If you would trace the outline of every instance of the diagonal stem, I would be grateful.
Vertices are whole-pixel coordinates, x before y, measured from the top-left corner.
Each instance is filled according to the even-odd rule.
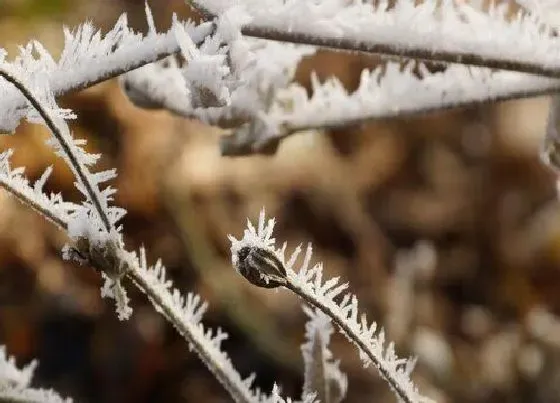
[[[17,88],[37,111],[43,119],[45,123],[55,137],[67,158],[71,169],[73,170],[86,190],[88,197],[94,206],[107,232],[111,232],[112,225],[105,209],[103,208],[98,190],[91,182],[89,176],[91,175],[88,169],[84,165],[79,162],[77,157],[72,151],[70,145],[51,115],[47,110],[32,93],[25,83],[24,83],[4,68],[0,68],[0,76],[9,82]]]

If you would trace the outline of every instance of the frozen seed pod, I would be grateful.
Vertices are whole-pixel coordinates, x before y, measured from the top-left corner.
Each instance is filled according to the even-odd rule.
[[[286,271],[283,264],[273,252],[265,249],[254,247],[244,246],[238,250],[237,257],[234,261],[236,270],[251,283],[259,287],[268,288],[275,288],[286,284]]]

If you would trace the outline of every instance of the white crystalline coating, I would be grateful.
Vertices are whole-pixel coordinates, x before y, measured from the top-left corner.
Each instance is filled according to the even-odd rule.
[[[266,63],[279,66],[288,51],[286,44],[269,41],[276,45],[255,57],[259,67],[246,66],[251,54],[247,50],[249,40],[231,46],[232,66],[238,60],[245,64],[247,73],[242,85],[232,93],[231,103],[227,108],[197,109],[192,115],[213,124],[232,115],[257,116],[261,124],[254,135],[246,135],[244,131],[239,131],[239,139],[246,137],[253,145],[297,131],[313,128],[338,127],[373,119],[401,116],[504,99],[551,93],[560,89],[560,80],[527,74],[449,64],[443,72],[430,73],[421,63],[418,71],[412,71],[412,63],[404,68],[398,63],[389,62],[386,67],[362,72],[359,88],[353,92],[347,91],[337,78],[333,78],[321,83],[314,77],[311,96],[301,85],[293,84],[287,87],[293,75],[285,74],[287,81],[275,80],[270,104],[263,103],[263,80],[258,73],[259,69],[268,72],[267,76],[276,77]],[[477,4],[456,4],[447,0],[439,9],[433,0],[416,6],[412,2],[402,1],[388,11],[386,2],[373,9],[371,2],[361,1],[323,0],[281,1],[275,0],[234,2],[226,0],[212,0],[198,4],[219,16],[226,15],[233,5],[242,7],[253,19],[246,23],[239,18],[236,23],[249,27],[258,26],[290,34],[308,30],[332,39],[354,39],[366,30],[385,30],[387,38],[399,49],[402,29],[387,23],[391,21],[405,26],[405,30],[423,30],[412,35],[416,41],[425,38],[424,33],[447,39],[450,35],[442,35],[441,29],[452,30],[452,37],[458,36],[456,29],[474,33],[462,36],[466,42],[480,36],[492,45],[492,31],[502,27],[499,38],[508,51],[512,49],[508,42],[514,33],[533,41],[529,41],[531,50],[538,48],[541,41],[559,43],[560,39],[547,36],[536,16],[515,17],[511,22],[505,19],[503,8],[492,8],[488,14]],[[475,52],[482,47],[477,44],[469,48]],[[426,40],[427,49],[431,52],[432,41]],[[296,66],[302,55],[290,65]],[[385,20],[385,25],[371,22]],[[421,24],[424,19],[433,21]],[[367,41],[366,34],[360,40]]]
[[[246,13],[243,7],[239,6],[234,6],[229,8],[224,12],[220,14],[216,20],[216,33],[224,42],[229,43],[241,39],[241,27],[251,22],[252,19],[250,15]]]
[[[246,119],[258,116],[270,108],[276,91],[287,86],[293,78],[299,61],[305,56],[315,52],[314,47],[293,45],[242,37],[239,30],[240,25],[249,19],[240,7],[232,7],[215,19],[216,28],[214,34],[208,37],[196,48],[193,34],[176,23],[172,29],[180,46],[182,54],[187,61],[186,65],[175,63],[164,67],[151,65],[128,73],[120,80],[127,83],[130,87],[126,93],[136,105],[143,107],[163,107],[183,117],[197,118],[207,123],[216,124],[232,119]],[[217,102],[213,104],[198,103],[193,99],[201,89],[206,89],[213,93]]]
[[[101,298],[109,298],[115,300],[116,311],[118,319],[122,321],[128,320],[131,316],[133,312],[133,308],[129,305],[130,301],[125,289],[122,285],[120,280],[116,280],[112,279],[104,273],[101,273],[104,282],[101,288]]]
[[[206,107],[213,106],[224,106],[230,104],[232,85],[238,85],[230,75],[231,71],[229,66],[228,55],[229,47],[235,42],[241,40],[240,26],[251,19],[247,16],[240,7],[232,7],[224,12],[214,23],[216,28],[214,34],[205,39],[198,49],[183,25],[174,20],[173,30],[182,53],[186,61],[186,66],[182,68],[183,76],[188,86],[194,91],[209,90],[217,101],[217,105],[201,105]],[[197,102],[190,102],[197,107]]]
[[[52,194],[48,195],[43,192],[42,188],[52,169],[48,168],[36,183],[31,184],[23,174],[23,168],[11,168],[9,159],[12,154],[12,150],[8,150],[0,155],[0,186],[9,189],[10,193],[40,213],[47,219],[66,229],[72,238],[86,238],[93,244],[102,244],[108,240],[108,234],[100,227],[95,225],[100,223],[88,215],[92,212],[85,203],[80,205],[64,201],[61,194]],[[104,284],[101,291],[101,296],[115,299],[117,313],[120,320],[127,320],[133,311],[128,304],[128,298],[124,289],[118,280],[111,279],[103,273]],[[69,247],[65,246],[63,256],[68,257]]]
[[[14,151],[10,149],[0,154],[0,185],[10,190],[11,194],[15,195],[19,199],[26,202],[30,206],[43,214],[48,219],[53,221],[57,224],[65,225],[70,219],[70,217],[83,207],[76,204],[64,201],[61,194],[56,194],[52,193],[48,195],[44,193],[42,188],[51,169],[47,169],[41,177],[35,184],[31,184],[24,175],[24,168],[12,168],[10,164],[10,158]]]
[[[337,44],[342,40],[351,45],[365,44],[386,50],[390,53],[411,53],[418,52],[477,56],[481,60],[487,59],[560,69],[560,39],[552,35],[550,31],[536,15],[520,13],[510,19],[507,3],[491,6],[488,13],[466,1],[446,1],[427,0],[419,4],[408,0],[399,0],[389,9],[387,1],[380,1],[377,7],[369,0],[205,0],[193,2],[218,16],[233,5],[242,5],[253,20],[247,28],[256,28],[264,32],[288,33],[301,39],[315,38],[314,43]]]
[[[7,355],[5,346],[0,346],[0,388],[4,389],[11,385],[15,385],[26,386],[30,385],[33,375],[33,373],[37,365],[35,360],[21,370],[17,368],[14,358]]]
[[[85,225],[103,229],[107,232],[117,232],[116,223],[126,212],[121,208],[110,206],[115,189],[109,188],[101,189],[99,185],[110,179],[114,178],[116,174],[114,170],[91,172],[89,168],[97,162],[99,155],[88,153],[83,147],[86,141],[73,138],[66,120],[74,117],[71,111],[59,108],[56,101],[48,80],[44,79],[44,72],[31,72],[16,64],[2,63],[0,67],[0,75],[25,96],[29,111],[25,112],[27,119],[33,123],[45,125],[51,132],[51,137],[47,143],[53,147],[54,153],[64,160],[74,174],[76,187],[86,198],[86,206],[90,207],[88,213],[80,215],[90,220]],[[74,215],[69,218],[74,219]]]
[[[126,82],[125,91],[136,105],[149,108],[159,107],[168,109],[179,115],[187,117],[196,117],[199,110],[229,110],[233,91],[245,86],[245,81],[239,74],[241,65],[238,60],[243,60],[243,66],[247,65],[248,52],[239,55],[240,45],[245,40],[241,38],[240,25],[250,20],[240,7],[233,7],[227,10],[214,21],[215,30],[196,45],[196,32],[174,17],[172,31],[185,62],[181,63],[166,64],[165,68],[160,67],[144,68],[126,74],[122,81]],[[234,108],[239,108],[238,102]]]
[[[37,362],[33,361],[22,369],[17,368],[14,358],[7,355],[6,350],[4,346],[0,346],[0,400],[3,401],[33,403],[71,403],[73,399],[67,398],[63,398],[53,390],[31,388],[31,383],[34,371],[37,366]]]
[[[269,396],[263,398],[262,403],[321,403],[316,400],[314,395],[308,395],[304,397],[302,401],[295,401],[290,398],[285,399],[280,395],[281,391],[280,387],[275,383],[273,387],[272,394]]]
[[[555,27],[560,26],[560,2],[557,0],[516,0],[516,2],[537,16],[543,21],[551,26]]]
[[[372,71],[364,70],[361,75],[359,87],[350,93],[336,77],[321,83],[313,76],[311,96],[302,86],[295,84],[278,92],[277,100],[266,117],[275,124],[292,131],[302,130],[310,128],[337,127],[366,120],[400,116],[507,98],[512,95],[523,96],[545,92],[553,89],[560,90],[560,80],[520,73],[479,68],[475,68],[459,65],[448,65],[445,71],[433,73],[429,72],[420,64],[421,78],[411,71],[411,64],[403,70],[399,63],[388,62],[385,66]]]
[[[76,117],[71,110],[59,107],[56,103],[47,79],[47,75],[45,71],[29,71],[19,64],[15,63],[2,62],[0,65],[2,72],[26,84],[27,88],[32,91],[34,96],[41,101],[42,105],[54,118],[63,119],[73,119]],[[18,106],[12,105],[6,105],[7,109],[0,114],[0,130],[7,131],[14,131],[22,118],[26,118],[30,122],[35,123],[42,122],[42,119],[32,104],[27,100]],[[0,79],[0,96],[8,96],[15,90],[19,92],[13,84],[9,82],[2,76]],[[24,52],[29,52],[30,45],[21,51]],[[4,98],[0,98],[0,108]]]
[[[264,208],[260,214],[256,230],[249,220],[243,237],[239,240],[230,235],[232,256],[232,261],[235,262],[235,256],[240,248],[244,246],[253,246],[266,249],[276,254],[286,269],[289,288],[295,291],[299,295],[305,295],[306,300],[311,300],[316,307],[322,307],[321,311],[328,314],[332,321],[337,325],[339,329],[357,348],[361,359],[365,367],[373,365],[388,384],[399,399],[408,403],[416,403],[431,402],[432,400],[421,395],[411,378],[411,373],[415,365],[415,358],[402,359],[397,356],[392,342],[386,343],[384,329],[378,329],[376,322],[368,322],[366,314],[359,314],[358,299],[355,295],[346,292],[349,283],[340,283],[339,277],[323,280],[323,271],[321,262],[311,266],[312,248],[308,245],[303,260],[297,273],[294,269],[302,249],[299,245],[287,260],[285,255],[286,243],[279,249],[275,249],[275,241],[272,234],[275,223],[274,219],[266,220]]]
[[[303,391],[303,396],[307,396],[317,392],[312,389],[313,370],[315,358],[313,354],[314,347],[318,346],[322,350],[320,356],[324,361],[321,363],[324,373],[326,383],[334,382],[337,387],[340,399],[343,399],[346,395],[348,384],[347,376],[341,372],[338,361],[334,361],[332,353],[329,348],[330,339],[333,332],[333,328],[330,317],[317,309],[313,310],[304,305],[304,311],[309,319],[306,324],[306,341],[301,347],[303,357],[305,366],[305,373]]]
[[[274,248],[275,240],[272,236],[273,229],[275,224],[275,219],[273,218],[265,222],[265,209],[263,208],[260,213],[257,228],[254,227],[250,220],[247,220],[247,227],[244,231],[243,237],[239,240],[230,234],[228,238],[231,242],[231,254],[232,264],[237,271],[238,263],[238,254],[241,249],[245,247],[269,250],[275,254],[277,253]]]
[[[145,36],[132,30],[128,25],[126,13],[121,16],[112,29],[103,36],[89,23],[85,23],[73,30],[64,28],[64,47],[58,61],[37,41],[32,41],[28,44],[19,48],[19,54],[9,63],[13,69],[24,71],[50,89],[54,96],[59,96],[72,90],[84,88],[107,78],[157,60],[163,56],[177,52],[179,48],[173,30],[162,33],[154,33],[153,19],[148,9],[149,34]],[[0,79],[0,108],[3,112],[0,116],[0,132],[13,132],[21,120],[32,112],[22,95],[9,84]],[[211,23],[195,24],[188,21],[182,23],[191,38],[198,44],[212,31]],[[5,63],[6,50],[0,49],[0,62]]]
[[[217,124],[221,121],[237,117],[246,118],[260,117],[266,115],[272,106],[276,92],[288,85],[293,78],[298,64],[303,57],[314,53],[315,49],[311,47],[277,43],[277,42],[247,38],[239,41],[234,41],[230,46],[230,60],[236,79],[231,87],[231,100],[228,106],[217,108],[201,108],[193,111],[191,115],[209,124]]]
[[[119,77],[121,87],[127,96],[136,106],[149,109],[163,108],[180,113],[180,111],[192,109],[191,104],[191,100],[186,81],[180,69],[173,66],[169,67],[165,67],[160,63],[151,63],[120,76]],[[165,61],[170,64],[175,64],[175,59],[169,58]]]
[[[191,349],[195,351],[209,369],[226,388],[230,392],[233,399],[238,402],[251,403],[291,403],[290,399],[284,400],[275,388],[270,397],[251,387],[254,379],[254,373],[244,380],[236,370],[226,352],[222,350],[222,342],[228,338],[227,334],[220,329],[214,330],[207,328],[201,323],[203,315],[207,308],[207,303],[203,301],[199,295],[190,292],[185,296],[180,293],[166,276],[166,269],[159,259],[153,267],[148,265],[144,248],[140,248],[139,254],[131,253],[127,255],[128,265],[132,268],[131,277],[141,290],[145,292],[152,302],[157,311],[164,315],[188,341]]]
[[[71,111],[59,108],[45,71],[35,72],[25,70],[23,66],[17,64],[3,63],[0,66],[0,76],[25,96],[28,111],[24,114],[29,121],[46,126],[51,131],[51,136],[47,143],[54,149],[54,153],[63,159],[74,175],[76,188],[81,192],[85,199],[80,206],[64,211],[72,205],[62,203],[57,196],[46,197],[41,189],[48,176],[49,169],[32,188],[22,175],[23,171],[12,171],[9,164],[10,152],[1,155],[0,183],[15,195],[29,204],[49,219],[66,229],[68,236],[73,240],[86,239],[91,251],[96,250],[97,258],[103,258],[107,251],[101,252],[111,241],[111,245],[122,242],[120,230],[117,223],[127,211],[112,204],[115,189],[109,186],[102,188],[103,184],[116,176],[116,170],[112,169],[97,172],[93,172],[89,169],[98,161],[99,155],[89,153],[84,149],[85,140],[74,139],[66,120],[74,117]],[[128,317],[131,311],[127,303],[129,299],[116,278],[112,293],[105,292],[105,296],[112,295],[117,303],[117,311],[121,319]],[[106,264],[101,270],[112,270]]]

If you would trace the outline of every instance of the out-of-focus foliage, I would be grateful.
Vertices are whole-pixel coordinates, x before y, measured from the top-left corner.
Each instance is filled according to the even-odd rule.
[[[56,15],[59,15],[70,9],[74,2],[70,0],[2,0],[2,15],[7,16],[28,18],[39,17],[52,17]]]

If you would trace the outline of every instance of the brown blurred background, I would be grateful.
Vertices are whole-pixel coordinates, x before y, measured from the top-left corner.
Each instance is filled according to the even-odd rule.
[[[114,80],[60,100],[75,110],[79,118],[71,124],[76,136],[88,138],[90,150],[102,153],[101,167],[118,167],[118,204],[129,210],[123,222],[128,248],[146,245],[150,262],[161,257],[177,287],[198,292],[211,303],[204,324],[225,329],[231,338],[223,344],[243,376],[255,371],[258,385],[268,392],[275,381],[281,384],[285,395],[297,398],[301,392],[303,367],[299,347],[303,340],[305,319],[298,299],[285,291],[273,292],[252,287],[231,270],[227,234],[241,235],[247,217],[255,220],[262,206],[278,220],[276,238],[294,247],[299,243],[313,242],[315,261],[324,261],[328,275],[348,279],[365,312],[387,327],[388,338],[398,343],[397,352],[419,356],[415,376],[422,391],[442,402],[560,402],[560,271],[560,213],[552,175],[538,162],[538,145],[544,129],[548,99],[542,98],[495,104],[416,117],[389,120],[331,132],[302,133],[285,140],[274,157],[223,158],[219,154],[219,130],[159,112],[140,110],[128,102]],[[100,278],[92,269],[63,262],[59,254],[66,237],[40,217],[2,192],[0,196],[0,340],[21,364],[38,358],[37,385],[51,387],[79,402],[224,402],[230,399],[176,332],[152,309],[143,296],[130,287],[135,311],[131,321],[119,323],[111,302],[99,298]],[[88,19],[107,30],[124,10],[133,26],[145,30],[143,0],[1,0],[0,45],[11,52],[31,39],[38,39],[56,55],[62,45],[62,23],[71,26]],[[14,164],[27,166],[27,174],[34,179],[51,163],[56,167],[47,190],[60,191],[71,200],[77,197],[69,171],[44,144],[47,134],[43,128],[23,123],[14,136],[0,136],[1,148],[16,147]],[[331,346],[349,378],[348,402],[392,402],[394,398],[375,373],[362,369],[355,350],[337,333]],[[310,70],[317,70],[321,78],[337,74],[350,89],[356,88],[361,68],[376,66],[377,59],[322,52],[301,64],[297,79],[308,85]],[[168,28],[174,11],[185,17],[189,11],[181,0],[151,2],[158,27]]]

